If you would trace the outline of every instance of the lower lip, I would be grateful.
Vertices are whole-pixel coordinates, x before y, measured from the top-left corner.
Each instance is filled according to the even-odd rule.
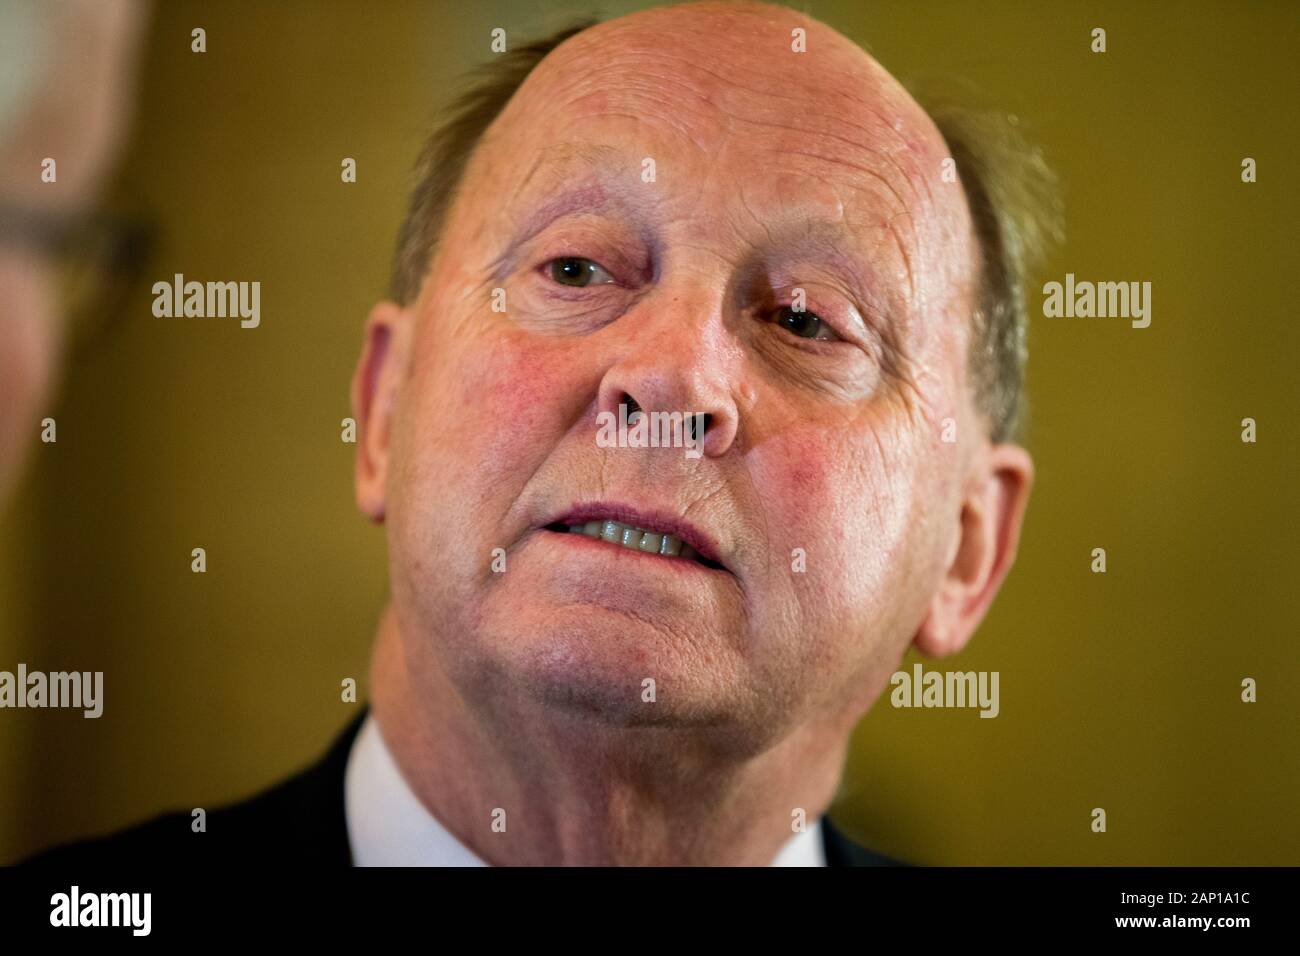
[[[568,544],[572,547],[587,550],[594,554],[607,554],[612,558],[616,559],[620,556],[624,559],[637,562],[639,567],[649,567],[658,566],[670,571],[675,571],[679,573],[698,572],[706,574],[725,574],[729,572],[707,567],[695,560],[660,555],[626,547],[600,539],[594,539],[582,533],[570,532],[558,532],[541,529],[540,534],[545,538]]]

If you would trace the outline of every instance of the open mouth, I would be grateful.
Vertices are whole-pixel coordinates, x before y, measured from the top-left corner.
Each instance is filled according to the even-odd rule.
[[[581,535],[594,540],[602,541],[610,545],[676,560],[688,560],[714,570],[727,571],[722,564],[702,556],[696,549],[676,535],[651,528],[644,528],[611,519],[600,519],[571,524],[556,522],[545,526],[545,530],[552,532]]]

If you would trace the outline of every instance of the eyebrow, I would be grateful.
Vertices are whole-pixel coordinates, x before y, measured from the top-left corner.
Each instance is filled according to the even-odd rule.
[[[589,183],[578,187],[565,190],[542,205],[533,209],[526,217],[522,227],[517,232],[516,242],[527,241],[552,222],[565,216],[580,211],[599,211],[611,204],[611,198],[607,190],[599,183]]]
[[[492,275],[500,275],[520,247],[556,220],[576,212],[599,212],[613,205],[631,205],[608,186],[612,181],[611,167],[622,160],[611,161],[622,154],[615,148],[609,145],[567,142],[545,146],[513,192],[507,207],[513,211],[510,220],[511,238],[505,250],[489,264]],[[583,177],[581,184],[567,188],[538,205],[533,205],[530,186],[539,180],[547,186],[569,169]],[[513,214],[514,209],[525,209],[522,218]]]
[[[882,278],[882,270],[868,256],[854,251],[853,247],[862,242],[863,238],[847,228],[843,221],[814,216],[807,218],[787,218],[767,227],[767,237],[759,244],[766,257],[779,255],[783,259],[798,259],[822,266],[842,276],[852,290],[857,293],[866,312],[862,317],[867,322],[892,320],[901,300],[894,295],[887,281]]]
[[[502,277],[512,268],[519,249],[553,223],[565,217],[577,212],[596,213],[622,204],[599,183],[587,183],[580,186],[566,190],[520,216],[511,216],[510,236],[502,252],[488,263],[489,272],[498,279]]]

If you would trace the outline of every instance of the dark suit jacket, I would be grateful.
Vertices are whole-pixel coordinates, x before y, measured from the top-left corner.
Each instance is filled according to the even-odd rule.
[[[352,860],[345,819],[344,774],[350,749],[367,711],[363,707],[318,762],[284,781],[246,800],[208,812],[204,834],[192,833],[190,812],[182,811],[166,813],[125,830],[56,847],[24,862],[56,867],[163,862],[185,865],[259,862],[274,864],[351,866]],[[825,817],[821,820],[826,859],[829,866],[884,866],[900,864],[852,842]]]

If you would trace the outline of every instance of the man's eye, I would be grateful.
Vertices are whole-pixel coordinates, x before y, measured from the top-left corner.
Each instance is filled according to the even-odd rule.
[[[776,323],[800,338],[834,341],[840,338],[833,330],[830,326],[814,313],[805,310],[799,311],[790,306],[784,306],[777,309],[775,316]]]
[[[613,277],[597,263],[583,257],[562,257],[551,261],[549,270],[552,279],[560,284],[573,287],[583,287],[593,284],[608,284],[614,281]]]

